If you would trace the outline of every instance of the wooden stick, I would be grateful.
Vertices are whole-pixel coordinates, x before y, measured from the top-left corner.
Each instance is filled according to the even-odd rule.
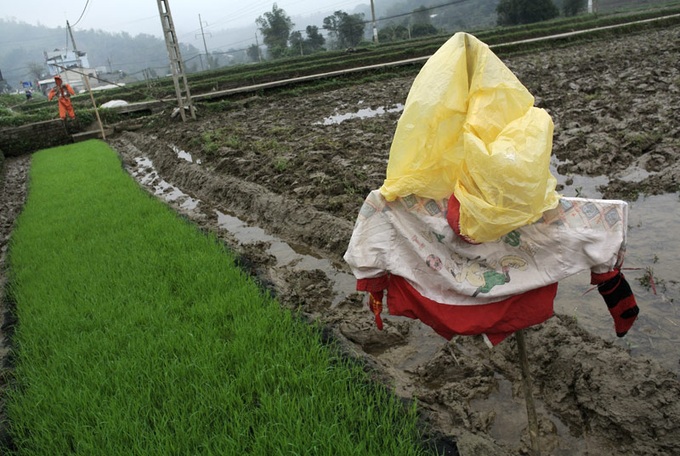
[[[99,113],[96,103],[93,96],[89,80],[89,76],[85,71],[84,78],[85,84],[90,96],[96,116],[102,137],[103,140],[106,140],[105,130],[104,129]]]
[[[536,410],[533,398],[531,381],[525,339],[524,330],[520,330],[515,333],[518,349],[522,379],[522,383],[527,411],[528,418],[529,432],[531,443],[532,456],[540,456],[540,447],[538,439],[539,432],[538,427],[538,423]]]

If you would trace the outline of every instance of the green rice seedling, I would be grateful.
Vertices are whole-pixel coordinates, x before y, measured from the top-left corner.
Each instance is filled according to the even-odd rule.
[[[207,236],[144,191],[124,172],[119,159],[104,142],[91,141],[38,152],[33,158],[27,204],[18,219],[9,250],[10,277],[9,293],[15,302],[18,321],[13,340],[16,356],[13,385],[6,398],[8,428],[15,450],[0,447],[0,454],[41,455],[265,455],[288,454],[340,455],[423,455],[415,407],[406,408],[384,388],[371,382],[364,370],[321,341],[320,332],[282,308],[235,265],[233,257],[215,237]]]

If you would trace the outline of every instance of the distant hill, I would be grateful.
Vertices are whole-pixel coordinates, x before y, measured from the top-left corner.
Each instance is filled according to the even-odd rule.
[[[141,34],[133,37],[127,33],[113,33],[91,30],[78,30],[73,34],[78,50],[87,52],[91,67],[104,67],[115,72],[122,71],[129,75],[139,75],[139,79],[143,79],[141,72],[149,67],[161,75],[168,73],[168,60],[166,47],[163,40],[151,35]],[[37,79],[36,68],[43,67],[46,76],[47,69],[44,65],[44,52],[67,48],[72,49],[66,27],[50,28],[9,20],[0,19],[0,68],[4,78],[12,87],[17,88],[21,81],[32,81]],[[184,58],[199,54],[198,48],[188,45],[181,45],[181,51]]]

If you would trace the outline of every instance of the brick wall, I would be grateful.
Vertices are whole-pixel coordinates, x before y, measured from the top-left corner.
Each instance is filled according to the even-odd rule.
[[[71,135],[64,126],[63,121],[58,119],[24,125],[19,127],[0,129],[0,149],[5,157],[13,157],[34,152],[41,149],[68,144],[73,142]]]

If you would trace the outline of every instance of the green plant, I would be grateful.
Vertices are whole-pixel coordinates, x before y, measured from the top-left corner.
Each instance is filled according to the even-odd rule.
[[[281,143],[275,139],[260,139],[262,140],[257,140],[252,143],[252,147],[255,152],[259,153],[268,154],[272,154],[276,152],[286,153],[290,151],[290,146]]]
[[[357,187],[356,183],[351,180],[347,179],[343,179],[343,183],[344,193],[346,195],[354,195],[358,193],[359,191],[358,187]]]
[[[648,266],[645,270],[643,276],[637,279],[641,286],[647,290],[647,291],[651,290],[655,295],[657,292],[657,287],[665,287],[665,281],[662,279],[660,280],[654,277],[654,271],[652,267]]]
[[[289,138],[293,133],[294,129],[291,127],[274,126],[269,129],[269,135],[285,139]]]
[[[213,154],[218,150],[220,146],[214,133],[210,132],[205,132],[201,134],[201,139],[203,150],[206,154]]]
[[[237,149],[241,147],[242,143],[241,139],[238,136],[234,135],[229,135],[225,137],[223,141],[225,146],[235,149]]]
[[[285,157],[277,156],[274,160],[273,165],[274,169],[278,172],[281,173],[285,171],[288,167],[289,163],[289,159]]]
[[[282,308],[270,295],[261,292],[253,280],[234,265],[234,256],[213,236],[207,236],[156,200],[150,197],[123,171],[118,156],[102,141],[89,141],[35,153],[33,157],[29,198],[14,231],[9,257],[11,276],[10,294],[20,315],[21,327],[15,334],[16,362],[12,387],[3,398],[5,416],[15,449],[0,447],[1,454],[86,454],[120,456],[132,454],[327,454],[390,454],[410,456],[423,454],[417,423],[416,403],[406,407],[382,385],[372,382],[362,365],[322,342],[322,332]]]

